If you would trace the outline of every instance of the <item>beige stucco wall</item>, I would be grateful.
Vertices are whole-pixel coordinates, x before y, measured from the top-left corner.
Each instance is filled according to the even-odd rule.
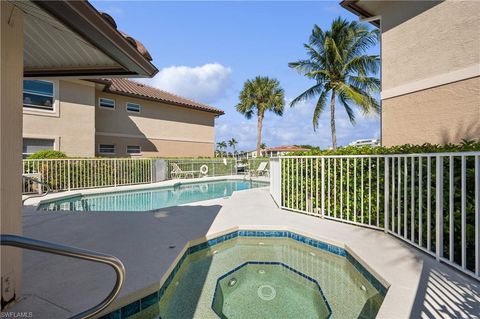
[[[480,139],[480,94],[479,90],[480,62],[480,2],[455,0],[439,1],[362,1],[358,4],[372,14],[381,16],[382,102],[382,144],[388,146],[409,143],[418,144],[427,143],[457,143],[464,139]]]
[[[381,6],[375,9],[382,18],[382,91],[388,90],[404,84],[466,68],[480,63],[480,1],[447,1],[443,2],[423,1],[383,1]]]
[[[23,61],[23,12],[17,9],[15,11],[13,5],[5,1],[0,1],[0,68],[1,72],[0,81],[0,203],[1,233],[22,235],[21,190],[21,174],[22,130],[22,112],[20,107],[22,100]],[[12,300],[14,296],[19,299],[21,292],[21,274],[22,270],[21,259],[21,249],[1,246],[1,294],[2,304]]]
[[[138,138],[101,135],[97,134],[96,139],[97,146],[100,144],[115,144],[116,153],[112,155],[96,154],[101,156],[129,157],[130,155],[126,151],[127,145],[137,145],[141,147],[142,153],[139,155],[132,155],[133,157],[137,156],[144,157],[211,157],[213,153],[213,144],[209,143],[156,139]]]
[[[99,143],[112,143],[116,145],[116,156],[126,156],[126,145],[139,145],[143,148],[141,156],[187,156],[191,157],[202,156],[214,156],[214,124],[215,114],[157,102],[106,93],[96,89],[96,118],[95,122],[96,132],[96,150]],[[116,103],[115,110],[98,107],[98,101],[99,97],[114,99]],[[142,105],[140,113],[126,112],[126,101]]]
[[[55,149],[65,152],[69,156],[93,157],[95,153],[95,87],[93,83],[75,80],[61,80],[56,82],[56,93],[55,112],[49,112],[24,109],[23,122],[23,136],[27,138],[47,138],[55,140]]]
[[[413,144],[434,143],[442,144],[450,142],[459,143],[463,139],[480,139],[480,77],[474,78],[388,99],[382,101],[383,110],[382,117],[382,144],[388,146],[409,143]]]

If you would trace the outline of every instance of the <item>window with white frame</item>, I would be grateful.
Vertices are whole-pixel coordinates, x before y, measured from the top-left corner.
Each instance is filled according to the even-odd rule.
[[[22,157],[25,158],[32,154],[42,150],[54,150],[54,146],[55,142],[53,139],[40,139],[28,138],[24,138],[23,141],[23,148]]]
[[[23,80],[23,107],[27,108],[45,110],[50,111],[54,111],[54,83],[50,81],[38,80]]]
[[[127,154],[140,154],[141,152],[141,147],[137,145],[128,145],[127,148]]]
[[[99,144],[98,149],[98,153],[101,154],[115,154],[115,145],[113,144]]]
[[[114,109],[115,109],[115,100],[106,98],[99,98],[99,106],[103,108]]]
[[[140,104],[133,103],[127,102],[126,105],[126,110],[129,112],[139,113],[140,111]]]

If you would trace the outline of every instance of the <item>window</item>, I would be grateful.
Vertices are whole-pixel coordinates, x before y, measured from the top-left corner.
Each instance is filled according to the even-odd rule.
[[[111,109],[115,109],[115,100],[104,98],[99,98],[99,106],[105,108]]]
[[[128,112],[132,112],[139,113],[140,111],[140,106],[139,104],[127,102],[126,105],[126,109]]]
[[[99,144],[98,151],[99,154],[115,154],[115,145],[113,144]]]
[[[23,141],[23,147],[22,158],[26,158],[30,155],[38,151],[45,150],[54,150],[54,140],[52,139],[40,139],[24,138]]]
[[[127,153],[130,154],[140,154],[141,152],[141,147],[136,145],[128,145],[127,148]]]
[[[28,108],[39,109],[44,110],[53,111],[54,107],[54,83],[49,81],[37,80],[23,80],[23,107]]]

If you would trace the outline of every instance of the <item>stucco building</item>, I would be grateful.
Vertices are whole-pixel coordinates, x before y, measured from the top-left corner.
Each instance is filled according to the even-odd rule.
[[[153,77],[159,70],[151,63],[152,58],[140,42],[118,30],[115,22],[108,14],[100,13],[87,1],[0,1],[0,164],[0,221],[1,234],[22,235],[22,200],[21,196],[22,182],[22,164],[20,160],[22,153],[22,103],[26,100],[30,104],[42,104],[47,109],[57,93],[59,101],[65,97],[65,106],[58,109],[60,116],[64,113],[75,120],[68,124],[71,129],[79,127],[79,123],[94,120],[93,112],[87,112],[94,107],[95,92],[93,83],[86,85],[71,79],[115,77]],[[1,246],[1,309],[22,297],[22,249]],[[29,87],[31,95],[25,100],[23,79],[48,79],[60,85],[56,92],[42,85]],[[94,141],[94,133],[81,128],[73,138]],[[55,129],[47,122],[41,131],[50,136],[49,130]],[[23,126],[30,126],[30,122],[26,120]],[[92,103],[85,106],[86,100]],[[84,96],[87,91],[92,92]]]
[[[340,5],[359,16],[362,20],[370,22],[380,29],[381,33],[382,131],[382,144],[388,146],[409,143],[415,144],[432,143],[459,143],[463,139],[480,139],[480,1],[393,1],[343,0]]]
[[[214,125],[216,117],[223,114],[222,110],[194,101],[127,79],[114,78],[87,81],[75,80],[25,80],[23,94],[23,157],[42,149],[60,150],[70,156],[86,157],[101,156],[111,157],[148,156],[170,157],[179,156],[195,157],[200,156],[214,156]]]

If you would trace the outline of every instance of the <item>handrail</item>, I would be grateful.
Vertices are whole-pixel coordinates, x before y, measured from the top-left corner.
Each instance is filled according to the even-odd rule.
[[[34,195],[29,196],[22,200],[22,204],[23,203],[27,200],[32,198],[43,197],[47,195],[51,192],[51,188],[48,182],[44,182],[40,180],[29,176],[23,175],[22,176],[23,178],[27,180],[31,181],[40,185],[42,185],[46,186],[47,189],[45,193]]]
[[[112,290],[106,298],[97,305],[78,314],[69,319],[84,319],[91,318],[99,313],[111,304],[121,290],[125,277],[125,268],[120,260],[113,256],[80,248],[53,243],[30,238],[16,235],[6,234],[4,235],[0,235],[0,245],[12,246],[30,250],[38,251],[85,260],[106,264],[112,267],[116,273],[116,281]]]

